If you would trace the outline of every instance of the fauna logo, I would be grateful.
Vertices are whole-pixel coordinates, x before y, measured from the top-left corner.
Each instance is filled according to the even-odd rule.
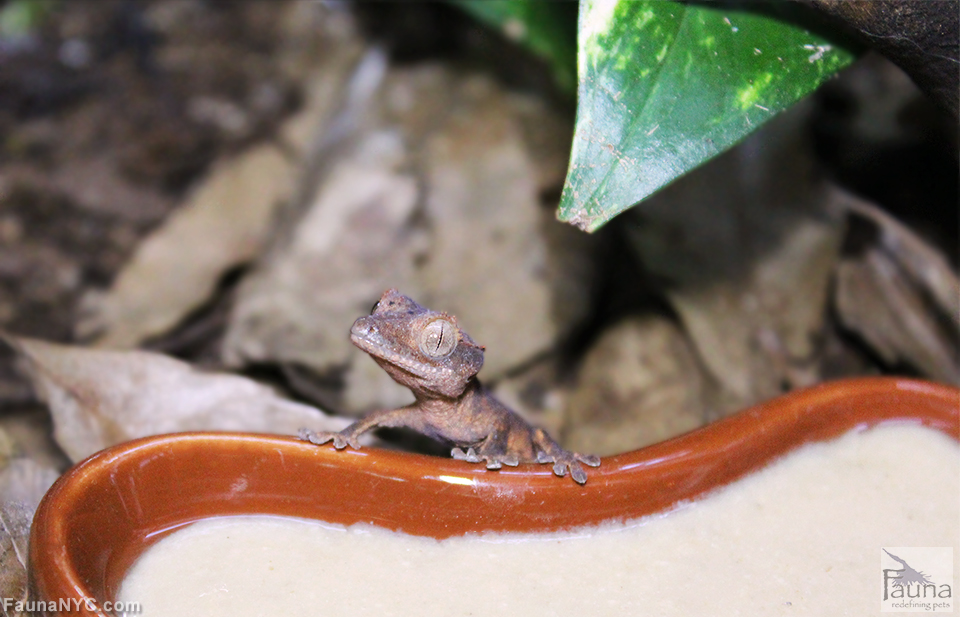
[[[953,612],[953,549],[949,547],[892,547],[881,549],[881,567],[882,581],[881,612]]]

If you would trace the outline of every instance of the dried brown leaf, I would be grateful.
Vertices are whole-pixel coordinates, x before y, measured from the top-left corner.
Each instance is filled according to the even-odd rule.
[[[484,375],[491,380],[549,348],[587,312],[586,274],[571,263],[587,264],[587,237],[579,232],[566,234],[551,212],[539,206],[539,189],[544,161],[536,162],[522,136],[521,109],[528,113],[533,101],[513,98],[485,78],[471,77],[460,82],[456,105],[448,111],[449,116],[427,140],[422,154],[426,185],[426,214],[434,231],[427,261],[417,273],[425,302],[444,307],[466,324],[472,337],[487,346]],[[566,155],[567,143],[542,144],[556,149],[550,154],[540,150],[544,159]],[[541,105],[540,115],[550,117],[550,111]],[[561,236],[564,242],[551,245],[551,239]]]
[[[15,502],[2,502],[0,506],[0,593],[4,599],[10,598],[14,603],[27,601],[28,591],[27,550],[30,526],[33,513],[26,504]],[[5,615],[20,615],[26,613],[15,610],[15,604],[12,611],[3,610]]]
[[[850,247],[836,271],[836,308],[841,324],[860,336],[887,364],[907,363],[933,379],[960,385],[960,281],[943,255],[895,219],[868,203],[851,198],[849,202],[849,234],[857,235],[848,242]]]
[[[0,502],[24,504],[31,512],[35,510],[47,490],[59,476],[59,472],[51,467],[47,467],[31,459],[23,457],[18,457],[7,462],[0,471]]]
[[[81,339],[95,338],[95,345],[105,348],[131,348],[149,338],[164,334],[209,298],[224,273],[258,255],[274,223],[277,208],[292,197],[305,155],[341,103],[350,69],[356,63],[362,41],[346,11],[309,3],[291,3],[279,7],[281,33],[277,52],[278,61],[293,78],[303,80],[304,102],[299,112],[284,122],[276,135],[281,146],[267,144],[256,146],[231,160],[221,161],[197,186],[167,221],[144,241],[106,294],[91,294],[85,301],[86,314],[75,329]],[[87,187],[83,193],[95,194],[101,202],[112,200]],[[82,173],[71,175],[77,187]]]
[[[27,600],[28,590],[27,550],[30,530],[33,514],[43,495],[59,475],[55,470],[41,466],[29,459],[19,458],[10,461],[0,472],[0,598],[9,598],[14,604],[4,605],[4,614],[14,616],[28,613],[16,610],[16,603]]]
[[[54,344],[37,340],[7,336],[8,341],[25,361],[26,370],[36,391],[49,406],[54,420],[54,437],[70,458],[76,462],[101,449],[130,439],[162,433],[215,430],[293,434],[302,426],[323,430],[338,430],[346,426],[347,420],[329,417],[315,408],[280,398],[272,389],[244,377],[227,374],[202,372],[181,361],[161,354],[143,351],[109,351]]]
[[[107,348],[130,348],[173,327],[188,314],[206,301],[222,275],[229,269],[250,259],[258,253],[265,239],[276,208],[287,200],[292,192],[295,167],[275,146],[264,145],[253,149],[221,165],[211,173],[164,225],[146,238],[105,295],[90,296],[85,307],[87,313],[76,328],[82,339],[97,334],[96,345]]]

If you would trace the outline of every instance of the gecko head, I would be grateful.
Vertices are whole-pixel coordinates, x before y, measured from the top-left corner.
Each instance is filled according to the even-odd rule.
[[[482,366],[484,348],[471,339],[459,326],[455,317],[425,308],[395,289],[389,289],[382,296],[369,316],[358,318],[351,329],[351,342],[367,353],[399,383],[410,388],[415,394],[458,398]]]

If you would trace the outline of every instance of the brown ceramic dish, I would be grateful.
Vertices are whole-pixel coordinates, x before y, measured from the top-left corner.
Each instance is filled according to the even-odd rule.
[[[605,458],[600,468],[591,470],[585,487],[552,475],[549,466],[529,465],[493,473],[461,461],[371,449],[338,452],[285,437],[221,433],[187,433],[146,438],[109,448],[78,464],[52,487],[37,510],[29,545],[34,598],[47,601],[80,600],[80,609],[70,615],[103,615],[83,608],[88,597],[98,602],[113,599],[128,568],[147,547],[171,531],[204,517],[259,513],[311,518],[345,524],[364,522],[413,534],[442,538],[482,530],[543,531],[644,516],[725,485],[802,444],[830,439],[848,431],[888,421],[919,422],[960,440],[960,390],[913,380],[873,378],[836,382],[789,394],[675,439],[629,453]]]

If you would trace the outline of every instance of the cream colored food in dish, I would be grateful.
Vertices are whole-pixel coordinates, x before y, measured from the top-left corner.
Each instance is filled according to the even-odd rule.
[[[345,527],[298,519],[262,516],[218,518],[198,522],[161,540],[140,558],[124,581],[118,600],[139,603],[143,617],[199,616],[374,615],[502,616],[507,615],[679,615],[867,615],[880,611],[880,547],[951,547],[960,556],[960,445],[937,431],[911,425],[889,425],[862,432],[852,432],[832,442],[807,445],[740,481],[662,515],[553,534],[486,534],[437,541],[360,525]]]

